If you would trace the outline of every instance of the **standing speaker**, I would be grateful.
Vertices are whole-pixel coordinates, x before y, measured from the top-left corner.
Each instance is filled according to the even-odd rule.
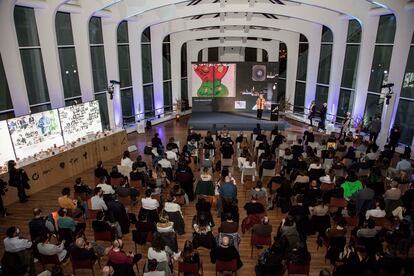
[[[252,80],[255,81],[265,81],[266,79],[267,74],[266,71],[266,65],[253,65],[252,68]]]

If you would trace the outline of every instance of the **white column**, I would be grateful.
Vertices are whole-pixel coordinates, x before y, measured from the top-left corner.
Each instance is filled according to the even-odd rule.
[[[378,25],[379,21],[379,16],[368,16],[364,21],[365,25],[360,26],[362,27],[361,41],[358,61],[357,74],[355,89],[355,93],[353,110],[352,114],[353,118],[363,119],[365,108],[368,88],[373,58],[375,47],[375,43],[377,32]]]
[[[112,80],[119,81],[119,72],[117,44],[117,30],[118,24],[110,19],[102,19],[102,27],[105,53],[105,57],[106,69],[107,72],[108,86],[111,79]],[[108,112],[110,124],[111,129],[119,127],[122,127],[123,122],[122,113],[121,98],[120,94],[119,85],[115,85],[113,99],[107,99],[108,108]]]
[[[170,36],[171,64],[171,76],[172,96],[173,102],[174,104],[177,100],[181,100],[181,57],[181,49],[182,45],[181,43],[177,41],[177,39],[176,35],[172,34]]]
[[[71,18],[73,35],[76,52],[76,56],[78,68],[80,85],[82,93],[82,101],[85,102],[90,101],[95,99],[94,94],[94,89],[92,71],[91,57],[89,43],[89,15],[83,14],[71,14]]]
[[[142,30],[139,26],[137,22],[129,21],[128,24],[129,44],[130,50],[131,70],[132,82],[133,93],[135,113],[136,114],[142,113],[144,110],[143,89],[142,70],[142,63],[141,42]],[[136,120],[144,119],[144,114],[135,117]]]
[[[286,89],[286,94],[285,98],[293,103],[295,94],[295,88],[297,72],[298,61],[299,45],[299,33],[294,33],[291,38],[285,41],[287,50],[287,54]]]
[[[279,53],[280,45],[281,41],[277,40],[273,40],[274,44],[271,48],[265,49],[267,51],[268,57],[268,61],[271,62],[278,62],[279,60]],[[289,56],[288,57],[289,59]]]
[[[164,104],[163,95],[163,57],[162,52],[163,32],[159,25],[155,25],[151,27],[151,55],[152,65],[153,83],[154,99],[154,103],[155,115],[163,114],[163,108]]]
[[[192,67],[191,63],[193,62],[197,62],[197,54],[198,54],[194,49],[193,41],[189,41],[188,43],[187,41],[187,64],[188,84],[188,100],[189,106],[192,106],[192,77],[191,71],[192,73]]]
[[[321,44],[322,26],[320,25],[315,27],[312,34],[307,37],[309,43],[307,71],[306,83],[305,104],[305,108],[308,108],[310,106],[311,102],[315,100],[316,90],[316,86],[318,71],[320,54]]]
[[[0,32],[3,38],[0,41],[0,52],[10,92],[11,99],[13,104],[14,112],[16,116],[25,115],[31,112],[30,111],[29,102],[26,87],[24,75],[17,38],[14,22],[14,3],[17,1],[0,1]]]
[[[396,15],[397,22],[391,61],[389,70],[388,83],[394,83],[393,89],[394,93],[388,106],[384,105],[382,126],[377,143],[381,148],[386,144],[390,129],[393,127],[394,121],[398,106],[403,81],[409,53],[410,49],[411,39],[413,35],[414,18],[413,14],[405,13]]]
[[[208,60],[209,57],[208,56],[208,48],[204,48],[203,50],[202,48],[202,62],[208,62],[209,58]],[[195,61],[197,61],[198,57],[198,52],[195,54],[197,54],[196,57],[197,57]],[[204,41],[208,41],[208,39],[203,39]]]
[[[328,113],[333,114],[327,118],[330,119],[334,119],[336,115],[339,99],[343,68],[345,56],[348,24],[348,20],[340,20],[336,25],[336,29],[333,29],[333,48],[332,53],[330,74],[329,87],[327,106],[328,106]]]
[[[39,39],[42,55],[45,74],[51,106],[53,108],[58,108],[65,105],[64,100],[63,84],[62,83],[57,44],[55,24],[55,8],[52,4],[48,9],[34,9],[35,14]]]

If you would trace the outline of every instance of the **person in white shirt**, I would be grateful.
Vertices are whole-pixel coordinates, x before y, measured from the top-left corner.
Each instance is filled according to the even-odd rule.
[[[172,168],[171,162],[167,159],[167,154],[164,153],[162,159],[158,161],[158,164],[164,169]]]
[[[167,273],[163,270],[158,270],[157,265],[158,267],[158,263],[156,259],[149,259],[147,262],[147,271],[143,273],[143,276],[165,276],[166,274]],[[168,269],[169,272],[168,275],[172,274],[168,266],[168,264],[166,264],[165,269]]]
[[[333,169],[329,169],[328,174],[326,174],[326,175],[319,178],[320,182],[322,183],[326,183],[330,184],[335,183],[336,180],[335,175],[335,170]]]
[[[67,254],[67,252],[64,247],[65,240],[61,240],[63,241],[58,245],[51,243],[50,239],[51,237],[44,236],[42,239],[37,245],[37,248],[40,254],[47,256],[58,255],[59,261],[62,262],[65,258]]]
[[[151,247],[149,247],[147,255],[148,260],[150,260],[154,259],[158,262],[164,262],[169,263],[171,256],[179,256],[180,252],[176,254],[167,246],[160,235],[158,235],[153,241]]]
[[[32,242],[26,239],[19,238],[20,232],[19,228],[12,226],[14,227],[9,227],[6,232],[6,237],[4,240],[4,250],[7,252],[13,253],[17,253],[24,250],[29,249],[32,247]]]
[[[168,160],[173,160],[177,161],[178,159],[176,152],[175,152],[172,150],[167,150],[165,153],[167,157]]]
[[[104,211],[108,210],[107,206],[102,197],[103,197],[103,191],[100,187],[96,187],[94,190],[94,195],[95,196],[91,197],[91,209],[94,210],[104,210]]]
[[[312,169],[321,169],[322,167],[321,163],[319,158],[315,158],[314,160],[309,166],[308,170],[310,171]]]
[[[32,250],[30,250],[32,246],[32,242],[26,239],[20,238],[20,231],[17,227],[13,226],[6,229],[6,237],[4,240],[4,251],[11,253],[18,253],[19,257],[19,261],[7,264],[3,263],[3,267],[7,267],[5,265],[16,266],[19,268],[26,268],[29,275],[36,275],[35,271],[34,260]]]
[[[130,152],[128,151],[124,151],[123,156],[121,160],[121,166],[126,166],[132,168],[133,161],[130,158]]]
[[[371,217],[378,218],[382,218],[386,216],[386,211],[384,210],[385,208],[385,203],[382,201],[377,200],[375,204],[376,204],[376,208],[375,209],[371,209],[366,211],[366,219],[368,219]]]
[[[113,194],[115,194],[115,191],[111,185],[105,183],[107,182],[106,177],[101,177],[100,180],[100,184],[99,184],[95,187],[98,187],[102,189],[104,195]]]
[[[155,199],[151,198],[152,191],[150,190],[152,189],[147,189],[145,192],[145,198],[143,198],[141,199],[142,207],[143,209],[152,210],[156,210],[159,206],[159,202]]]

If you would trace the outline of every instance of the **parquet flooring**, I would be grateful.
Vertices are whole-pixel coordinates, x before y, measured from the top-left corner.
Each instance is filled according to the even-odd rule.
[[[23,204],[19,203],[15,203],[8,207],[8,211],[13,215],[6,218],[0,218],[0,235],[1,241],[4,239],[7,227],[15,225],[19,227],[24,238],[29,236],[27,225],[32,216],[32,209],[39,206],[45,215],[57,209],[58,205],[57,199],[60,194],[62,188],[66,186],[73,187],[76,176],[31,196],[29,202]],[[181,141],[181,148],[184,143],[187,133],[187,123],[188,117],[183,117],[179,122],[173,121],[169,121],[155,126],[144,134],[133,133],[128,136],[130,145],[134,144],[137,145],[139,153],[142,154],[144,145],[151,140],[155,131],[159,133],[164,145],[165,145],[170,137],[175,137],[175,139]],[[244,265],[238,273],[243,275],[246,274],[254,275],[254,267],[261,250],[255,249],[252,258],[250,256],[250,233],[241,234],[240,254]],[[323,268],[331,269],[330,265],[325,263],[324,257],[325,249],[316,250],[315,236],[308,237],[308,247],[312,256],[311,265],[311,275],[319,275],[319,271]],[[178,238],[179,249],[182,249],[185,240],[191,239],[192,233],[191,221],[195,211],[194,202],[183,208],[186,233]],[[240,183],[240,172],[236,167],[233,174],[238,181],[238,196],[240,211],[240,219],[245,218],[245,213],[243,207],[246,201],[244,187]],[[204,268],[204,275],[214,275],[215,271],[215,266],[210,262],[208,249],[199,249],[201,255]],[[267,211],[273,228],[273,236],[276,232],[277,228],[284,216],[280,212],[280,210]],[[93,169],[82,172],[80,175],[89,186],[93,186]],[[134,244],[131,238],[131,234],[123,236],[124,244],[125,251],[134,251]],[[301,135],[306,127],[297,123],[291,123],[292,127],[288,131]],[[108,169],[115,165],[120,163],[120,157],[115,159],[105,162],[104,166]],[[217,229],[220,224],[217,213],[214,209],[213,214],[215,221],[214,234],[217,234]],[[86,235],[91,241],[93,238],[90,222],[87,225]],[[72,271],[70,263],[64,266],[65,275],[70,275]],[[14,188],[10,188],[7,196],[15,197],[17,193]],[[139,204],[128,211],[137,214],[140,208]],[[141,248],[137,250],[145,256],[148,247]],[[76,275],[89,275],[91,271],[79,271]],[[95,275],[101,275],[98,265],[95,265]],[[0,242],[0,255],[3,255],[4,247],[2,242]],[[139,263],[140,271],[142,276],[143,259]],[[36,264],[37,271],[40,272],[41,268],[40,264]],[[231,133],[233,140],[238,133],[235,132]],[[174,264],[175,273],[178,265]],[[196,171],[194,175],[198,176],[200,174]],[[136,152],[132,155],[135,159]],[[104,245],[109,246],[109,242]],[[105,263],[105,258],[101,263]],[[215,180],[218,177],[216,173]]]

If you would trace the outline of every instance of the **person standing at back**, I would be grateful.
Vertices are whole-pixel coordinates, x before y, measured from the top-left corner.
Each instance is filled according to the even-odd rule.
[[[262,116],[265,104],[265,100],[263,96],[263,94],[260,94],[256,101],[257,113],[257,119],[261,120],[262,118]]]
[[[315,101],[312,101],[311,106],[310,104],[308,118],[310,121],[310,126],[313,126],[313,118],[315,117],[316,113],[316,106]]]
[[[325,124],[327,112],[327,103],[323,103],[323,104],[320,111],[320,123],[319,127],[321,132],[325,131]]]
[[[370,135],[369,137],[369,141],[372,142],[376,143],[376,141],[378,137],[379,133],[381,129],[381,117],[377,115],[373,121],[371,123],[369,127],[369,131]]]

